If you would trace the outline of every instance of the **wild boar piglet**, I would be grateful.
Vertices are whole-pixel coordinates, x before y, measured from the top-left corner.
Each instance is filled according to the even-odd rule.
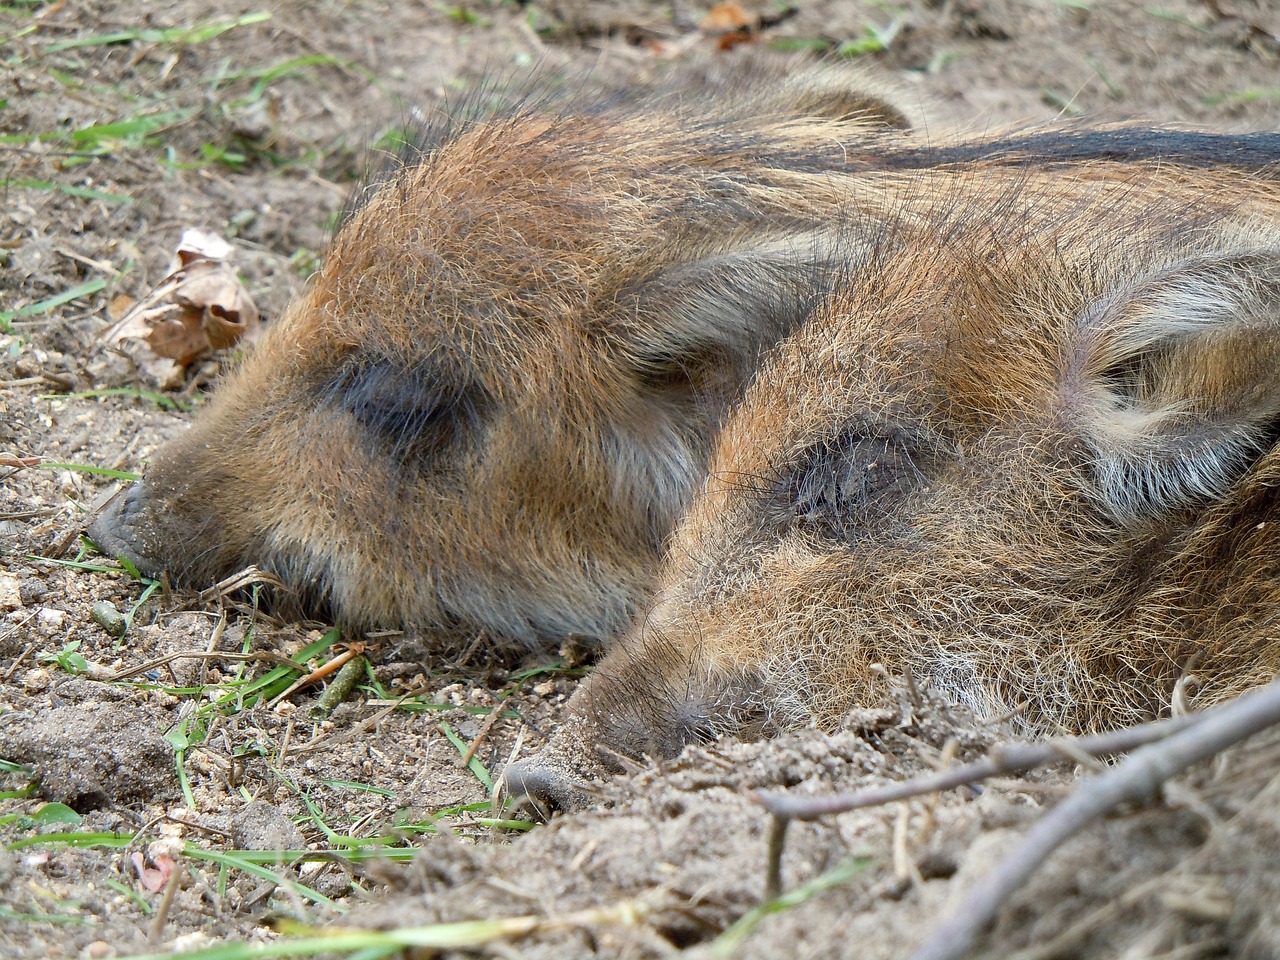
[[[704,472],[710,436],[759,354],[805,316],[810,277],[832,255],[825,239],[835,210],[858,200],[832,186],[822,172],[850,163],[882,138],[900,139],[903,113],[839,68],[819,68],[791,77],[763,71],[712,91],[675,89],[644,96],[531,93],[507,108],[457,112],[426,129],[406,162],[367,188],[345,220],[309,287],[215,395],[189,431],[160,450],[144,477],[99,515],[89,533],[106,552],[199,587],[252,563],[278,576],[298,607],[358,627],[416,627],[444,634],[484,631],[499,645],[533,647],[575,634],[603,638],[627,623],[650,590],[659,548]]]
[[[1193,705],[1209,704],[1271,679],[1280,668],[1280,194],[1275,178],[1139,165],[1126,176],[980,169],[925,175],[913,189],[949,192],[949,208],[926,222],[910,216],[882,233],[876,260],[829,278],[829,294],[805,325],[771,352],[718,437],[704,488],[675,532],[654,605],[575,693],[569,717],[542,753],[507,770],[507,790],[546,808],[585,803],[580,783],[611,768],[611,755],[670,757],[688,743],[727,733],[753,737],[802,723],[834,724],[851,706],[880,703],[891,678],[908,675],[989,718],[1011,716],[1030,733],[1083,732],[1159,716],[1183,677]]]

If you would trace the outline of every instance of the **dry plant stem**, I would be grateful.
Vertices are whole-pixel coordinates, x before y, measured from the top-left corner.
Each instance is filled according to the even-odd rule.
[[[318,682],[359,656],[363,649],[361,645],[353,645],[324,664],[299,678],[281,693],[267,703],[267,708],[271,709],[288,698],[299,689]]]
[[[468,766],[479,748],[487,737],[501,714],[504,706],[500,700],[483,722],[477,734],[470,744],[462,759],[462,766]]]
[[[176,864],[165,885],[160,904],[157,908],[148,932],[148,943],[155,944],[161,941],[165,925],[176,893],[180,885],[183,872],[182,864]]]
[[[128,680],[179,660],[191,659],[208,661],[220,659],[235,662],[255,662],[264,663],[274,666],[286,666],[304,673],[308,667],[290,659],[268,651],[260,651],[245,653],[226,651],[203,652],[197,651],[179,651],[151,660],[132,668],[121,671],[104,678],[104,682],[114,682]]]
[[[1081,754],[1096,757],[1125,752],[1175,734],[1199,723],[1206,714],[1193,714],[1188,716],[1143,724],[1107,733],[1075,738],[1061,738],[1039,743],[997,745],[983,760],[897,784],[840,794],[818,797],[805,797],[788,794],[755,793],[753,799],[776,816],[806,820],[866,807],[881,805],[970,784],[998,775],[1023,771],[1060,761],[1079,762]]]
[[[782,894],[781,867],[787,829],[792,821],[791,817],[775,815],[771,820],[767,844],[767,869],[765,889],[765,900],[775,900]]]
[[[1084,784],[1028,831],[1018,848],[983,880],[913,955],[911,960],[957,960],[966,955],[1008,897],[1023,886],[1028,878],[1056,847],[1121,802],[1142,800],[1153,795],[1167,779],[1195,763],[1208,758],[1262,730],[1280,722],[1280,681],[1201,714],[1201,721],[1158,744],[1144,746],[1119,765]]]
[[[885,804],[970,784],[999,775],[1022,771],[1062,760],[1079,763],[1081,756],[1100,756],[1126,751],[1184,730],[1200,721],[1202,714],[1194,714],[1081,738],[1061,738],[1037,744],[1012,744],[997,746],[981,761],[900,783],[859,791],[822,797],[801,797],[789,794],[754,793],[753,799],[774,814],[768,840],[765,894],[768,900],[782,895],[781,875],[786,829],[792,819],[810,820],[826,815]]]

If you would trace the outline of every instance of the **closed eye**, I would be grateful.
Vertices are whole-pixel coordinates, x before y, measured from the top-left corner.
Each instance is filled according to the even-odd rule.
[[[858,431],[849,431],[830,438],[809,448],[798,458],[799,463],[786,480],[784,493],[793,522],[823,536],[844,540],[856,539],[865,532],[868,522],[883,514],[925,479],[919,463],[925,458],[918,441],[900,431],[871,435]]]
[[[430,466],[444,453],[478,434],[488,407],[487,398],[478,388],[460,386],[421,366],[409,368],[386,359],[363,360],[349,364],[332,389],[333,400],[367,428],[371,440],[375,441],[397,461],[422,468]]]

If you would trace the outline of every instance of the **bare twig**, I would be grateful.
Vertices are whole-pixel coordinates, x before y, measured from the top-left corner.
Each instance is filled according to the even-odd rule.
[[[999,775],[1024,771],[1057,762],[1080,762],[1082,756],[1097,757],[1125,752],[1168,737],[1199,723],[1206,714],[1200,713],[1183,717],[1152,722],[1106,733],[1075,738],[1057,738],[1046,742],[997,745],[983,760],[899,783],[847,793],[816,797],[758,792],[752,796],[755,801],[777,816],[806,820],[866,807],[877,806],[971,784]]]
[[[958,960],[966,954],[1009,896],[1018,889],[1058,845],[1122,802],[1142,800],[1153,795],[1167,779],[1195,763],[1208,758],[1273,725],[1280,723],[1280,681],[1199,715],[1201,721],[1158,744],[1144,746],[1119,765],[1085,783],[1029,830],[1016,850],[982,881],[916,952],[911,960]]]
[[[240,589],[256,584],[265,584],[279,588],[284,584],[274,575],[251,565],[231,575],[199,593],[197,602],[204,605],[223,598]]]
[[[768,837],[767,857],[768,861],[765,890],[765,899],[769,901],[775,900],[782,895],[781,870],[782,855],[785,847],[785,837],[792,818],[784,816],[774,816],[771,821]]]
[[[812,820],[823,816],[890,803],[968,785],[1003,774],[1019,772],[1060,761],[1077,762],[1084,758],[1120,753],[1169,736],[1200,721],[1201,713],[1154,722],[1104,734],[1078,738],[1059,738],[1042,743],[997,745],[980,761],[899,783],[846,793],[815,797],[757,791],[751,798],[774,815],[767,852],[766,895],[773,899],[781,894],[781,874],[787,824],[792,819]]]
[[[363,644],[350,644],[348,648],[320,666],[311,670],[296,680],[287,688],[266,704],[267,708],[271,709],[288,698],[299,689],[317,683],[340,669],[363,653],[364,648]]]
[[[194,659],[207,661],[218,660],[267,663],[273,666],[286,666],[304,673],[308,667],[289,658],[267,651],[240,653],[232,651],[177,651],[103,678],[107,683],[131,679],[178,660]]]
[[[504,707],[503,702],[498,701],[491,712],[487,715],[475,737],[471,742],[462,758],[462,766],[468,766],[479,748],[487,737],[496,722],[500,717]]]
[[[155,945],[161,941],[164,929],[176,894],[181,885],[184,871],[180,862],[175,864],[164,886],[161,901],[157,907],[148,931],[148,942]]]

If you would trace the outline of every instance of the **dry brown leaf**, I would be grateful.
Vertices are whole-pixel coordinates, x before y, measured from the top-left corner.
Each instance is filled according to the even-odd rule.
[[[0,453],[0,466],[5,467],[23,468],[38,465],[41,461],[40,457],[32,456],[25,456],[6,454]]]
[[[713,6],[698,26],[705,33],[718,34],[742,31],[755,31],[759,25],[759,15],[750,14],[738,3],[727,0]]]
[[[114,323],[120,321],[137,303],[136,299],[126,294],[121,293],[114,296],[109,302],[107,308],[107,313],[110,320]]]
[[[186,231],[176,252],[173,270],[146,296],[132,305],[103,335],[106,345],[111,346],[129,338],[145,341],[153,353],[184,367],[214,350],[224,349],[257,334],[260,322],[259,312],[241,283],[230,261],[234,251],[226,241],[211,232],[194,228]]]
[[[739,44],[753,42],[757,39],[761,26],[761,17],[757,14],[749,13],[738,3],[727,0],[713,6],[698,27],[702,33],[716,39],[717,49],[722,51],[731,49]]]

